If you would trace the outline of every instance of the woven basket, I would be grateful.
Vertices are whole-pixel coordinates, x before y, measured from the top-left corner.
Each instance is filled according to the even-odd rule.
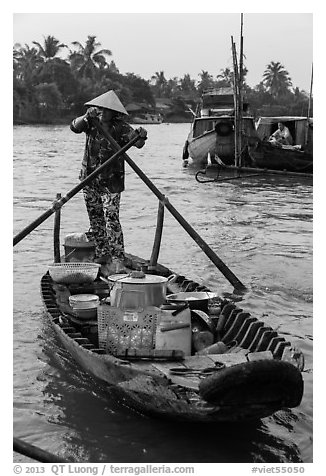
[[[49,266],[49,272],[51,277],[55,282],[68,284],[93,282],[97,277],[100,266],[100,264],[94,263],[78,263],[74,262],[72,263],[56,263]]]

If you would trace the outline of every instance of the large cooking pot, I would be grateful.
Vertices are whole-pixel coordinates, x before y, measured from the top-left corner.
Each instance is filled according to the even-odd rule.
[[[110,276],[107,278],[112,285],[110,296],[111,306],[127,309],[142,310],[149,306],[154,306],[159,307],[165,302],[166,296],[166,290],[168,279],[162,276],[146,274],[141,271],[136,271],[129,274],[118,274]]]

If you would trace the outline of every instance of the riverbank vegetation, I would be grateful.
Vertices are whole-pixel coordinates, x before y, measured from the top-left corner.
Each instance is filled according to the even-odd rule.
[[[121,74],[112,56],[111,50],[103,48],[95,36],[88,36],[84,44],[77,41],[68,46],[52,36],[45,36],[42,44],[35,42],[31,45],[15,45],[13,52],[13,114],[14,124],[69,123],[71,119],[85,111],[84,103],[110,89],[115,90],[126,107],[131,111],[137,107],[161,113],[166,122],[190,122],[201,96],[203,90],[210,88],[232,87],[233,73],[229,68],[221,69],[215,77],[203,69],[196,80],[186,73],[181,79],[176,77],[167,79],[163,71],[154,72],[149,81],[133,73]],[[263,115],[306,115],[308,109],[309,93],[293,85],[289,73],[281,63],[270,61],[263,73],[261,82],[252,88],[245,82],[248,70],[244,67],[244,93],[252,114],[257,117]]]

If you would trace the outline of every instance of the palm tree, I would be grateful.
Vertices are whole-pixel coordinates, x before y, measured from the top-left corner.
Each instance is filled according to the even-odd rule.
[[[68,46],[64,44],[59,42],[55,37],[48,35],[50,36],[44,37],[44,43],[43,47],[40,43],[33,41],[33,44],[37,46],[38,48],[39,55],[46,61],[50,60],[56,57],[59,52],[61,48],[67,47]]]
[[[61,43],[53,36],[50,35],[44,38],[44,43],[42,46],[40,43],[33,41],[33,44],[37,46],[39,55],[43,62],[42,66],[40,68],[38,78],[40,83],[57,83],[61,91],[68,90],[74,87],[71,76],[70,65],[64,60],[57,56],[62,48],[67,48],[67,45]]]
[[[106,55],[111,56],[112,52],[108,49],[104,49],[96,50],[102,45],[98,42],[96,42],[96,36],[88,36],[88,37],[84,47],[80,42],[76,41],[72,42],[72,45],[77,48],[77,51],[70,51],[69,59],[71,63],[72,69],[79,73],[82,77],[93,78],[96,74],[99,69],[103,69],[109,66],[108,65],[105,56]]]
[[[184,77],[179,80],[179,84],[182,91],[187,93],[191,92],[192,93],[196,92],[196,86],[195,81],[193,78],[192,80],[190,76],[188,73],[184,75]]]
[[[216,77],[218,81],[218,86],[221,87],[230,87],[233,85],[234,77],[234,71],[227,67],[228,68],[222,69],[220,71],[220,75],[219,73]],[[247,68],[243,65],[243,83],[245,84],[246,79],[245,79],[248,72]]]
[[[14,90],[13,105],[13,115],[15,120],[21,120],[25,114],[28,118],[33,116],[36,104],[36,100],[34,92],[35,86],[37,83],[37,77],[40,66],[43,62],[38,53],[37,49],[26,44],[23,48],[19,43],[14,46],[13,57],[13,86]]]
[[[285,70],[283,65],[279,62],[275,62],[271,61],[271,63],[267,65],[266,69],[263,74],[263,83],[266,88],[273,97],[279,96],[289,91],[289,90],[292,85],[292,81],[287,70]]]
[[[13,61],[14,79],[24,82],[28,87],[32,82],[36,75],[36,72],[41,64],[42,64],[42,60],[39,55],[37,49],[26,44],[23,48],[20,44],[15,44],[13,52]]]
[[[164,97],[166,92],[167,81],[164,74],[164,70],[159,72],[155,72],[155,75],[152,76],[150,80],[154,81],[155,95],[158,97]]]
[[[233,71],[232,72],[230,68],[226,68],[223,70],[222,68],[220,71],[220,75],[219,73],[216,77],[219,81],[221,83],[220,86],[223,87],[229,86],[231,87],[233,83],[234,74]]]
[[[198,90],[200,93],[200,94],[206,89],[208,89],[214,87],[214,83],[213,76],[208,73],[208,71],[206,71],[202,70],[200,74],[199,72],[200,81],[198,85]]]

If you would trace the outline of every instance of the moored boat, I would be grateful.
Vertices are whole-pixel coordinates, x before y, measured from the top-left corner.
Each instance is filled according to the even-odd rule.
[[[184,146],[183,151],[182,158],[185,165],[204,166],[210,163],[216,163],[216,156],[220,158],[228,165],[234,164],[235,156],[235,127],[234,96],[231,88],[222,88],[204,91],[202,98],[202,102],[198,116],[194,117],[191,128]],[[254,120],[253,116],[247,115],[243,115],[242,120],[242,156],[244,161],[250,161],[250,151],[249,144],[253,143],[257,137]],[[243,108],[246,113],[248,105],[245,102]]]
[[[159,113],[138,113],[133,115],[132,114],[130,121],[133,124],[160,124],[163,122],[163,118],[161,114]]]
[[[250,154],[252,159],[252,167],[276,170],[282,170],[294,172],[313,173],[313,120],[306,117],[288,116],[281,116],[279,117],[262,117],[258,120],[257,127],[257,133],[259,140],[250,150]],[[269,141],[270,136],[276,131],[280,122],[284,124],[289,130],[293,139],[293,145],[283,145]]]

